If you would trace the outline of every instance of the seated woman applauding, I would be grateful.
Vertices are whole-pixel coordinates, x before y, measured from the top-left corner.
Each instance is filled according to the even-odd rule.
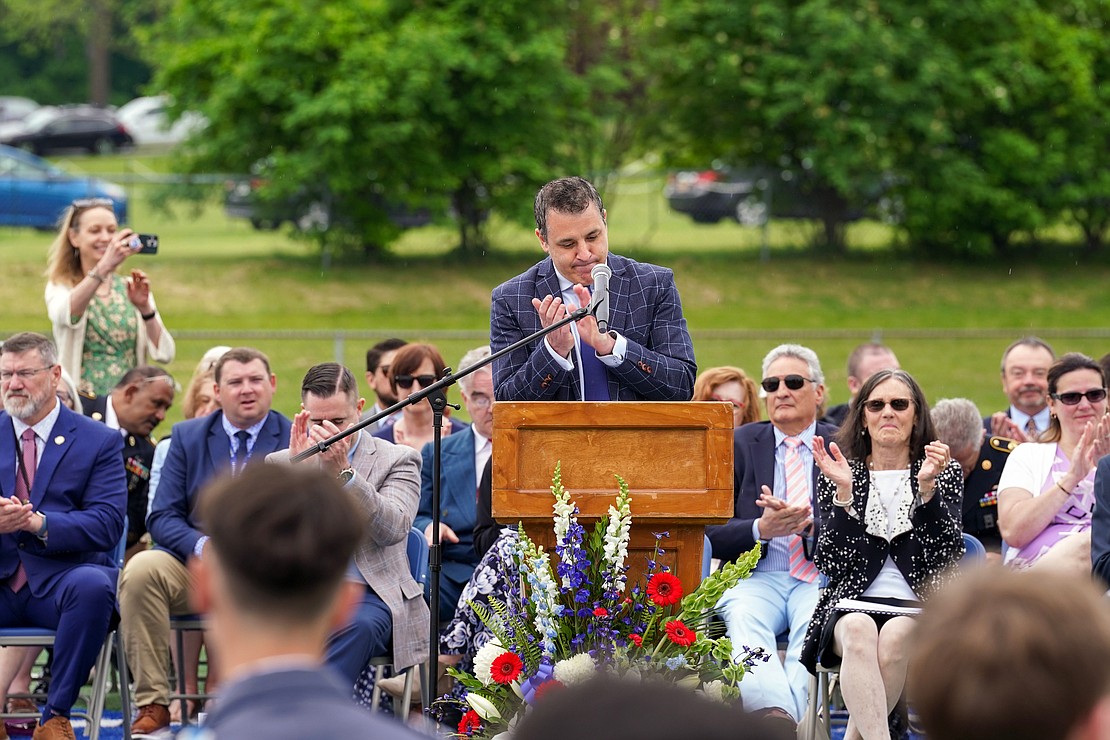
[[[1036,443],[1024,443],[1012,451],[999,481],[998,508],[999,526],[1003,539],[1008,546],[1005,562],[1020,569],[1037,564],[1041,567],[1059,567],[1088,575],[1091,570],[1091,525],[1094,502],[1094,477],[1099,458],[1110,451],[1110,421],[1107,416],[1107,389],[1100,364],[1080,353],[1068,353],[1050,367],[1047,378],[1051,418],[1049,427]]]
[[[885,369],[865,381],[835,443],[826,446],[821,437],[814,438],[813,457],[822,473],[817,482],[821,524],[815,564],[828,579],[812,618],[800,660],[813,673],[818,662],[826,666],[840,665],[841,689],[850,718],[845,738],[888,739],[888,716],[902,693],[906,672],[906,642],[922,599],[935,590],[964,551],[961,530],[962,473],[945,444],[936,441],[925,394],[906,371]]]

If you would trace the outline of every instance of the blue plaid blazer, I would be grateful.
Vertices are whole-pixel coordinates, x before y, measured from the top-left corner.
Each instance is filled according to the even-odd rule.
[[[607,367],[610,398],[615,400],[690,401],[697,367],[672,270],[610,254],[606,260],[613,273],[610,282],[610,328],[628,339],[625,360],[616,368]],[[495,395],[499,401],[581,400],[577,370],[567,371],[556,362],[539,340],[498,359],[493,366]],[[492,293],[491,316],[491,349],[496,352],[541,329],[540,319],[530,300],[561,293],[552,259],[546,258],[522,274],[498,286]],[[579,359],[571,358],[577,369]]]

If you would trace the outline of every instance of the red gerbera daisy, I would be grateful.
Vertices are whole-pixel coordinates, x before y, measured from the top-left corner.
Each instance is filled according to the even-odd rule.
[[[537,687],[534,694],[534,701],[540,701],[548,692],[557,690],[563,686],[563,684],[556,680],[549,680]]]
[[[521,672],[523,667],[522,661],[515,653],[507,651],[503,653],[492,662],[490,672],[494,681],[501,684],[508,684],[517,679]]]
[[[668,638],[676,644],[685,647],[692,645],[696,640],[697,634],[682,622],[678,620],[673,620],[666,623],[665,628]]]
[[[683,588],[680,580],[672,574],[667,572],[659,572],[652,575],[647,585],[647,592],[651,600],[658,606],[670,606],[679,602],[683,595]]]
[[[593,612],[594,616],[599,617],[604,617],[608,616],[608,612],[605,608],[601,607],[596,607]]]
[[[481,728],[481,720],[477,712],[472,709],[466,712],[462,717],[457,728],[459,733],[469,735]]]
[[[641,635],[636,633],[629,634],[629,640],[633,643],[638,647],[642,646],[643,639]]]

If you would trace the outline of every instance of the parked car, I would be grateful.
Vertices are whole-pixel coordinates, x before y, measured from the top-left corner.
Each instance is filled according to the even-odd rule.
[[[289,197],[272,200],[265,199],[259,192],[266,186],[267,179],[261,175],[233,178],[226,181],[224,206],[226,215],[235,218],[246,218],[257,229],[276,229],[284,223],[290,223],[302,231],[326,230],[336,218],[342,218],[341,214],[334,213],[327,193],[320,188],[302,188]],[[432,213],[427,209],[416,209],[386,204],[386,208],[393,223],[402,228],[414,228],[432,223]],[[380,197],[371,194],[370,199]]]
[[[0,123],[22,120],[40,107],[38,103],[28,98],[15,96],[0,96]]]
[[[116,116],[133,138],[137,145],[171,145],[179,143],[206,126],[208,122],[202,114],[191,111],[184,112],[176,121],[170,122],[167,113],[171,101],[167,95],[138,97],[116,110]]]
[[[86,198],[103,198],[112,200],[117,217],[121,223],[126,221],[128,205],[126,193],[121,186],[94,178],[74,177],[35,155],[16,148],[0,145],[0,225],[31,227],[44,230],[54,230],[63,212],[74,200]]]
[[[716,223],[724,219],[733,219],[744,225],[760,225],[769,218],[828,220],[847,222],[859,220],[866,215],[865,208],[851,206],[829,187],[821,183],[811,173],[765,167],[735,168],[716,166],[707,170],[678,172],[670,176],[663,193],[672,210],[689,215],[696,223]],[[876,197],[882,192],[878,178],[876,184]]]
[[[39,108],[21,121],[0,125],[0,143],[22,148],[39,155],[51,152],[78,149],[96,153],[109,153],[134,143],[131,136],[111,111],[97,107],[80,105],[76,106],[46,107]]]

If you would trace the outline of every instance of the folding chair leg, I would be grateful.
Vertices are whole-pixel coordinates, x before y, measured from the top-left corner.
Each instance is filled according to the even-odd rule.
[[[131,740],[131,731],[132,713],[130,691],[130,679],[126,661],[122,637],[117,633],[115,644],[116,658],[120,691],[123,736],[124,740]]]
[[[384,665],[376,665],[374,669],[374,684],[372,692],[370,713],[375,713],[379,712],[379,704],[381,697],[381,692],[380,683],[384,675]]]

